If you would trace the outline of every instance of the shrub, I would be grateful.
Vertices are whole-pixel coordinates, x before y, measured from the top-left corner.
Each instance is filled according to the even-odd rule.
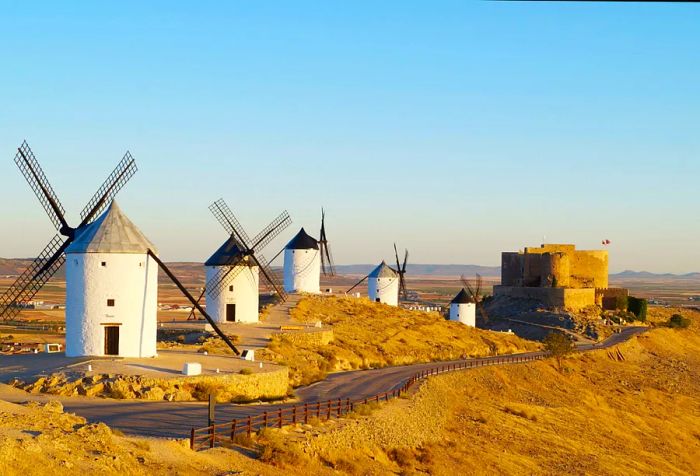
[[[391,449],[388,453],[388,457],[393,461],[403,468],[415,466],[414,465],[416,458],[415,451],[409,448],[402,447]]]
[[[262,444],[262,448],[259,455],[261,461],[278,467],[291,466],[300,466],[307,462],[307,459],[300,447],[296,444],[287,442],[283,437],[271,429],[265,428],[259,434],[258,442]]]
[[[638,321],[645,322],[647,318],[647,301],[646,299],[629,296],[628,299],[628,307],[627,309],[635,315]]]
[[[249,368],[243,368],[238,372],[242,375],[250,375],[254,372]]]
[[[242,446],[248,448],[254,448],[255,442],[252,437],[248,436],[248,434],[244,432],[245,433],[239,433],[234,436],[233,441],[234,445]]]
[[[361,404],[355,405],[352,412],[347,415],[350,418],[357,418],[361,416],[368,416],[372,414],[376,410],[380,407],[380,403],[376,402],[369,402],[366,404]]]
[[[667,325],[672,328],[688,328],[691,322],[690,319],[686,318],[679,314],[673,314],[669,320]]]
[[[632,312],[628,311],[623,311],[620,316],[625,322],[632,323],[637,319],[636,315]]]

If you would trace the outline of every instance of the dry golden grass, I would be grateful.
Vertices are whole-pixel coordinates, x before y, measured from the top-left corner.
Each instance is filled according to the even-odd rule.
[[[565,372],[559,372],[552,360],[523,365],[484,368],[432,378],[409,399],[395,399],[367,417],[347,421],[335,430],[287,444],[288,451],[309,454],[312,462],[319,462],[348,474],[426,473],[435,474],[603,474],[619,475],[640,474],[700,474],[700,312],[685,310],[683,314],[694,321],[688,330],[657,328],[618,347],[625,360],[614,359],[604,350],[573,356],[564,361]],[[666,321],[665,312],[652,311],[651,320]],[[285,456],[277,454],[277,460],[284,466]]]
[[[324,378],[327,372],[373,368],[422,362],[455,360],[469,357],[512,353],[538,349],[539,345],[513,335],[470,328],[460,323],[444,320],[439,314],[413,311],[371,302],[365,299],[321,296],[310,296],[302,299],[292,311],[292,317],[303,322],[321,321],[325,325],[331,325],[334,332],[334,341],[326,346],[294,344],[284,339],[275,338],[267,349],[258,353],[259,358],[272,360],[290,367],[290,379],[293,386],[304,385]]]
[[[0,402],[0,473],[4,476],[19,476],[43,474],[62,475],[88,474],[93,475],[156,475],[225,474],[256,474],[265,475],[302,474],[295,471],[283,472],[273,467],[245,457],[238,453],[223,449],[216,449],[203,452],[192,452],[184,441],[136,438],[124,436],[121,432],[111,430],[103,424],[87,424],[83,418],[61,412],[61,406],[53,405],[41,408],[35,404],[23,406]]]

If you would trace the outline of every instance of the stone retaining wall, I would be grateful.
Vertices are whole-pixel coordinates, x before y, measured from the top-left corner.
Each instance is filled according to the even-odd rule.
[[[309,332],[284,332],[275,334],[275,337],[286,340],[296,345],[326,345],[333,341],[334,337],[333,329],[324,329],[326,330],[321,330]]]

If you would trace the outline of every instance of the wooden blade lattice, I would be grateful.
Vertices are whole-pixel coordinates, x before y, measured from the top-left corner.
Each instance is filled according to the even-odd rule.
[[[46,282],[58,271],[65,261],[64,250],[68,242],[63,240],[59,235],[55,235],[39,255],[0,298],[0,318],[5,321],[15,317],[22,309],[21,305],[31,300]]]
[[[81,226],[89,223],[101,214],[104,210],[111,202],[118,192],[130,179],[138,170],[135,161],[128,150],[123,158],[90,200],[81,213]]]

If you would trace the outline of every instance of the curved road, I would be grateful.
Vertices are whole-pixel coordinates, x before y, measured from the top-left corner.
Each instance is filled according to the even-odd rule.
[[[43,395],[30,395],[23,391],[0,384],[0,399],[11,402],[19,403],[31,400],[42,401],[59,399],[66,410],[82,416],[91,422],[103,422],[128,434],[160,437],[185,438],[190,427],[203,427],[207,425],[207,404],[202,402],[130,401],[81,397],[59,397]],[[332,399],[361,399],[401,387],[406,380],[422,370],[426,370],[444,364],[466,362],[461,360],[448,362],[435,362],[362,371],[343,372],[332,374],[322,381],[295,390],[300,403]],[[254,415],[293,404],[270,404],[250,405],[218,404],[216,410],[216,420],[220,423],[236,418]],[[645,331],[647,327],[627,327],[598,344],[585,344],[577,347],[580,352],[611,347]],[[465,360],[470,361],[491,361],[503,356]],[[543,355],[542,351],[512,355],[526,356]]]

